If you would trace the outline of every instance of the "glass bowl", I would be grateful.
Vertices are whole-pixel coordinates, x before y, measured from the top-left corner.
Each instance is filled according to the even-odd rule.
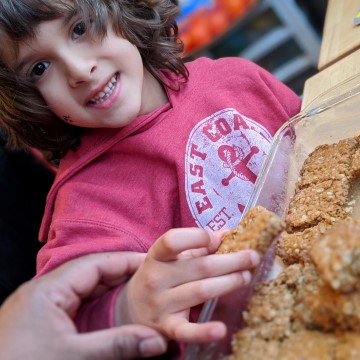
[[[310,105],[297,115],[289,120],[279,129],[274,138],[268,154],[255,184],[254,190],[246,206],[243,215],[252,207],[260,205],[284,218],[290,199],[294,192],[297,180],[304,161],[313,150],[320,145],[335,143],[342,139],[355,136],[360,134],[360,76],[355,76],[342,83],[316,98]],[[241,328],[243,323],[242,314],[246,307],[254,285],[276,275],[280,270],[276,266],[273,243],[255,272],[252,281],[248,286],[221,297],[209,301],[205,303],[199,318],[199,322],[214,320],[223,321],[227,326],[227,336],[221,341],[203,345],[191,344],[187,346],[184,359],[189,360],[222,359],[231,353],[231,339],[234,333]],[[355,206],[352,216],[360,218],[360,206]],[[359,193],[353,195],[359,198]],[[360,200],[354,203],[360,204]]]

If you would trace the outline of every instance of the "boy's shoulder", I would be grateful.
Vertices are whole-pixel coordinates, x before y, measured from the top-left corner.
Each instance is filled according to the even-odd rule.
[[[252,62],[243,58],[237,57],[225,57],[216,59],[212,59],[205,57],[201,57],[195,60],[187,62],[186,65],[190,73],[199,71],[210,74],[215,71],[226,71],[230,73],[239,71],[243,72],[247,72],[248,70],[257,71],[261,69],[259,66]],[[211,71],[211,73],[208,72]]]
[[[202,57],[186,63],[187,68],[189,72],[189,79],[195,81],[207,79],[209,81],[226,81],[224,82],[235,80],[238,82],[247,81],[253,81],[262,77],[263,75],[267,77],[270,75],[258,65],[246,59],[238,57],[225,57],[217,59],[213,59]]]

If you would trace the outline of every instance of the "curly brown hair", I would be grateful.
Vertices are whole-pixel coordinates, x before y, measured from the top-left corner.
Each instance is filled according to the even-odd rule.
[[[0,25],[1,45],[11,50],[11,54],[16,56],[19,43],[35,37],[37,27],[40,23],[61,18],[70,18],[76,14],[80,14],[85,21],[91,17],[93,28],[97,37],[101,39],[105,37],[108,23],[110,22],[115,33],[124,37],[138,48],[145,67],[163,86],[174,87],[164,81],[159,74],[158,69],[166,69],[180,76],[183,81],[187,81],[188,73],[182,58],[183,45],[178,37],[178,28],[176,22],[179,9],[174,0],[8,0],[0,2]],[[10,67],[5,55],[0,55],[0,118],[8,131],[8,147],[15,148],[34,147],[50,155],[51,159],[56,162],[70,149],[74,149],[79,145],[82,129],[67,123],[56,117],[48,107],[34,83],[23,77]],[[8,49],[5,53],[10,54]]]

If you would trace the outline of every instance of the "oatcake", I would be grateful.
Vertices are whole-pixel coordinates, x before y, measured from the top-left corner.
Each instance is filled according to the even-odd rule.
[[[336,220],[346,218],[352,210],[348,205],[350,194],[350,189],[349,182],[345,179],[339,180],[327,180],[317,184],[298,190],[292,199],[289,206],[288,212],[285,219],[287,231],[290,233],[299,231],[316,225],[321,222],[334,223]]]
[[[297,187],[300,188],[307,187],[313,184],[317,184],[330,179],[337,180],[345,178],[350,179],[352,176],[352,159],[359,146],[359,137],[356,137],[342,140],[335,144],[325,144],[318,147],[313,151],[305,161],[300,172],[300,178]]]
[[[354,187],[359,183],[360,169],[360,136],[339,141],[337,144],[323,145],[314,150],[305,161],[285,218],[286,226],[276,245],[276,254],[283,260],[284,268],[277,278],[259,284],[255,287],[243,317],[244,327],[233,335],[232,350],[229,360],[256,359],[296,360],[303,359],[326,360],[360,359],[360,223],[350,217],[354,203],[353,195]]]
[[[294,264],[287,267],[276,279],[260,284],[255,288],[244,317],[245,327],[234,334],[232,341],[232,353],[228,360],[263,359],[314,359],[319,360],[328,359],[335,360],[344,359],[340,355],[345,343],[349,346],[353,343],[360,342],[360,291],[344,294],[334,291],[319,275],[315,267],[311,264]],[[360,347],[356,345],[354,351],[357,355]]]
[[[354,203],[353,196],[353,191],[360,174],[360,135],[352,138],[344,139],[335,144],[325,144],[318,147],[305,160],[295,189],[295,193],[291,199],[285,216],[286,230],[281,236],[276,248],[276,253],[286,265],[298,262],[308,262],[310,258],[309,249],[314,240],[327,229],[339,221],[349,218],[352,212]]]
[[[261,255],[264,254],[269,247],[274,237],[282,231],[284,227],[284,223],[282,219],[273,213],[260,206],[258,206],[250,209],[239,223],[237,228],[231,230],[225,234],[217,251],[220,254],[233,252],[248,249],[253,249],[258,251]]]
[[[310,255],[313,261],[321,275],[330,285],[334,290],[338,290],[342,292],[348,292],[360,289],[360,223],[350,218],[348,221],[339,223],[334,226],[331,232],[326,233],[323,237],[314,243],[311,250]]]
[[[285,231],[282,232],[277,243],[277,254],[282,260],[284,264],[288,265],[296,263],[306,263],[311,261],[310,256],[310,249],[316,238],[321,235],[325,233],[327,229],[328,229],[332,226],[326,222],[322,222],[312,227],[308,228],[303,231],[299,232],[291,233],[290,234]]]

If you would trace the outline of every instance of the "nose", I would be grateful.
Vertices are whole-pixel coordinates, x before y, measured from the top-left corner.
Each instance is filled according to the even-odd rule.
[[[88,82],[92,79],[93,74],[96,70],[96,60],[87,58],[81,54],[72,53],[63,58],[69,85],[74,88],[82,85]]]

